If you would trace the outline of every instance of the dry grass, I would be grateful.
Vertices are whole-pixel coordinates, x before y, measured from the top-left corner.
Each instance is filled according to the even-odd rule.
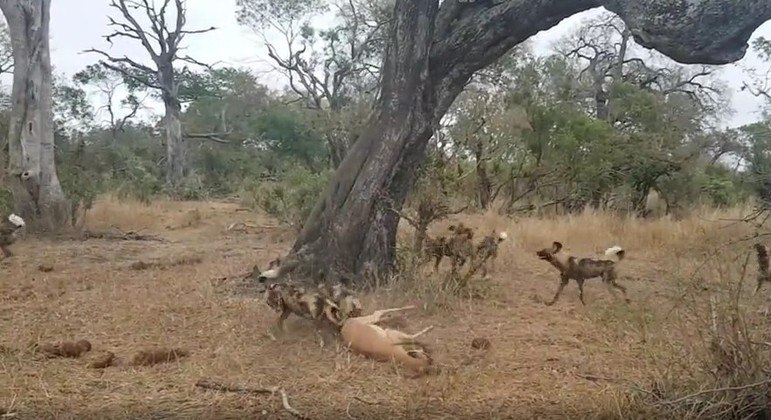
[[[750,244],[725,245],[717,256],[708,260],[709,251],[747,233],[744,226],[718,220],[732,217],[731,212],[707,213],[681,221],[642,221],[589,213],[571,218],[512,220],[496,215],[460,215],[431,228],[434,234],[458,219],[479,230],[479,238],[493,228],[508,231],[510,240],[502,244],[485,300],[444,296],[443,305],[431,305],[432,294],[404,295],[405,288],[391,288],[363,298],[367,308],[415,304],[422,308],[406,315],[408,333],[432,324],[437,327],[425,337],[445,371],[437,375],[412,380],[396,374],[395,367],[318,349],[309,325],[295,317],[287,321],[288,333],[276,343],[263,335],[276,316],[258,299],[222,295],[211,280],[244,272],[257,262],[263,265],[290,248],[292,232],[266,217],[239,210],[235,204],[160,202],[147,206],[106,197],[98,202],[86,221],[91,231],[113,227],[162,236],[165,242],[91,240],[58,242],[30,238],[14,246],[16,256],[0,263],[0,357],[4,373],[0,380],[0,410],[16,412],[19,418],[127,418],[131,417],[240,418],[246,417],[289,418],[278,397],[207,392],[193,386],[202,379],[251,387],[279,386],[286,390],[291,406],[312,418],[529,418],[533,417],[652,418],[664,412],[649,406],[633,388],[659,386],[674,389],[698,380],[708,353],[706,344],[710,327],[709,296],[726,297],[728,285],[737,283]],[[574,253],[594,253],[618,242],[629,251],[620,281],[629,288],[632,305],[614,298],[595,280],[586,285],[586,307],[581,306],[573,283],[554,307],[545,307],[536,297],[551,297],[558,283],[555,270],[536,258],[533,252],[557,239]],[[146,348],[179,348],[190,352],[189,357],[144,368],[122,364],[104,369],[89,368],[90,358],[108,351],[125,360]],[[43,360],[24,349],[31,343],[86,338],[94,345],[89,357]],[[741,304],[752,317],[765,299],[741,297]],[[747,328],[770,334],[765,318],[746,318]],[[227,231],[227,226],[240,220],[259,227],[247,233]],[[470,349],[472,338],[488,338],[492,345],[488,352]],[[136,261],[164,261],[141,270],[130,269]],[[427,268],[422,280],[429,284],[440,280]],[[40,272],[40,264],[51,264],[53,271]]]

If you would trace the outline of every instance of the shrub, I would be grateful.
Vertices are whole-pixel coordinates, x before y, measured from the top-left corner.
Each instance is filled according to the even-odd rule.
[[[285,223],[290,224],[299,231],[309,215],[319,196],[329,182],[332,171],[327,171],[319,173],[314,173],[299,165],[284,172],[277,181],[265,181],[245,187],[245,191],[242,197],[246,205],[259,208]]]

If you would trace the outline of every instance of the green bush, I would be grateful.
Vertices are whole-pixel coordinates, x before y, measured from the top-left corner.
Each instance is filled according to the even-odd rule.
[[[285,223],[289,223],[299,230],[311,212],[318,198],[329,182],[332,171],[326,171],[319,173],[314,173],[299,165],[284,172],[277,181],[265,181],[246,186],[242,198],[247,205],[261,209]]]
[[[163,187],[163,193],[173,200],[194,201],[201,200],[205,200],[209,198],[210,194],[205,184],[203,176],[192,175],[187,177],[177,186],[173,188],[167,187]]]
[[[148,163],[133,155],[128,155],[125,170],[120,175],[123,180],[114,179],[111,190],[114,191],[119,199],[136,199],[144,203],[149,204],[153,196],[161,191],[162,182],[158,174],[153,172]]]

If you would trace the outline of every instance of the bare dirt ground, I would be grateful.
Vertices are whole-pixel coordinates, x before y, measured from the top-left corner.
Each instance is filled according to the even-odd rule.
[[[331,348],[320,349],[307,322],[293,317],[287,321],[287,334],[274,342],[263,334],[277,317],[257,296],[226,294],[216,279],[249,271],[256,262],[262,266],[288,249],[294,234],[274,221],[228,203],[155,203],[148,207],[106,199],[98,203],[89,216],[89,229],[102,232],[114,226],[160,237],[163,241],[96,239],[81,241],[26,238],[12,248],[16,256],[0,262],[0,409],[19,418],[291,418],[278,397],[204,391],[194,386],[201,379],[245,386],[279,386],[286,390],[291,406],[310,418],[627,418],[652,416],[633,412],[634,386],[649,386],[654,375],[693,354],[683,342],[701,343],[698,329],[686,330],[679,322],[693,315],[676,307],[681,291],[674,278],[695,267],[689,256],[740,233],[740,227],[719,228],[706,222],[616,223],[590,216],[579,220],[512,220],[496,216],[463,216],[466,223],[480,228],[478,236],[493,228],[508,230],[511,239],[503,244],[491,279],[475,281],[482,298],[441,296],[428,285],[436,279],[427,265],[424,284],[406,288],[391,287],[363,298],[366,310],[414,304],[420,308],[404,314],[408,333],[433,325],[437,327],[425,337],[444,371],[422,378],[407,378],[393,365],[372,362]],[[610,295],[597,279],[587,282],[585,308],[579,303],[576,285],[572,282],[556,305],[548,307],[541,302],[552,297],[558,282],[555,270],[536,258],[534,252],[555,240],[562,240],[573,252],[591,254],[619,242],[629,250],[621,283],[628,287],[632,305]],[[87,367],[90,360],[106,350],[127,361],[136,351],[156,347],[183,348],[191,355],[173,362],[144,367],[122,365],[99,369]],[[87,338],[94,348],[81,359],[44,359],[28,349],[31,343]],[[473,337],[488,337],[493,347],[485,353],[470,348]],[[225,229],[238,220],[254,226],[242,232]],[[733,260],[743,260],[746,245]]]

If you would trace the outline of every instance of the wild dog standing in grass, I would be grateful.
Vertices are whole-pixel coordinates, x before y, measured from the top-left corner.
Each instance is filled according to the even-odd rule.
[[[19,216],[15,214],[11,214],[0,222],[0,248],[5,258],[11,257],[13,255],[7,247],[15,243],[18,237],[18,231],[25,226],[25,221]]]
[[[394,361],[418,372],[423,372],[434,363],[427,345],[417,340],[418,337],[433,329],[432,325],[415,334],[408,334],[394,329],[384,328],[377,325],[385,314],[414,308],[414,306],[399,308],[379,310],[368,316],[351,317],[341,320],[337,310],[332,306],[327,306],[324,312],[330,321],[339,327],[341,336],[345,346],[354,354],[359,354],[383,362]]]
[[[325,283],[319,283],[315,291],[309,288],[290,282],[272,283],[266,287],[265,300],[268,306],[280,314],[276,327],[283,333],[283,322],[292,314],[314,321],[321,346],[324,347],[324,340],[321,334],[325,327],[326,319],[322,316],[325,306],[332,306],[340,315],[347,317],[361,315],[362,305],[353,292],[339,283],[332,285]],[[278,278],[281,267],[281,260],[278,258],[270,263],[268,270],[261,272],[259,278],[261,282]]]
[[[494,269],[495,260],[497,259],[499,244],[507,239],[507,233],[502,231],[496,236],[494,229],[490,235],[485,236],[479,244],[477,245],[474,257],[483,261],[483,276],[486,276],[488,271],[487,265],[489,260],[491,268]]]
[[[464,265],[466,261],[472,258],[474,253],[473,238],[473,230],[460,223],[457,225],[452,225],[448,228],[452,233],[449,238],[443,236],[436,239],[427,238],[426,243],[426,253],[435,260],[434,267],[434,271],[437,271],[442,258],[446,256],[451,259],[453,272]]]
[[[282,333],[284,332],[283,322],[292,314],[313,321],[316,328],[316,334],[320,341],[320,346],[323,347],[325,343],[321,333],[325,326],[326,319],[322,315],[326,307],[338,308],[336,304],[326,299],[319,293],[313,292],[301,286],[289,283],[271,283],[267,288],[264,295],[267,305],[276,312],[280,314],[276,324],[278,331]],[[275,341],[275,336],[270,335]]]
[[[627,303],[631,300],[626,297],[626,288],[616,283],[617,275],[617,267],[619,263],[625,256],[625,250],[619,246],[614,246],[606,250],[605,254],[611,260],[587,258],[578,259],[562,251],[563,244],[555,241],[551,248],[546,248],[536,252],[538,258],[547,261],[560,271],[560,284],[556,293],[551,302],[545,303],[550,306],[556,302],[570,279],[574,279],[578,284],[581,303],[585,305],[583,293],[584,280],[601,277],[611,294],[615,296],[614,288],[621,290]]]
[[[754,247],[756,251],[758,266],[757,285],[754,293],[757,294],[763,285],[763,284],[767,282],[771,282],[771,271],[769,267],[770,263],[769,260],[769,251],[768,247],[760,243],[756,243]]]
[[[317,283],[317,291],[322,298],[329,299],[339,307],[342,312],[351,316],[359,316],[363,307],[353,291],[343,285],[341,281],[333,282],[326,281],[322,276],[321,282]],[[277,258],[270,262],[267,270],[261,272],[257,280],[263,283],[269,280],[274,280],[280,277],[282,266],[281,258]]]

